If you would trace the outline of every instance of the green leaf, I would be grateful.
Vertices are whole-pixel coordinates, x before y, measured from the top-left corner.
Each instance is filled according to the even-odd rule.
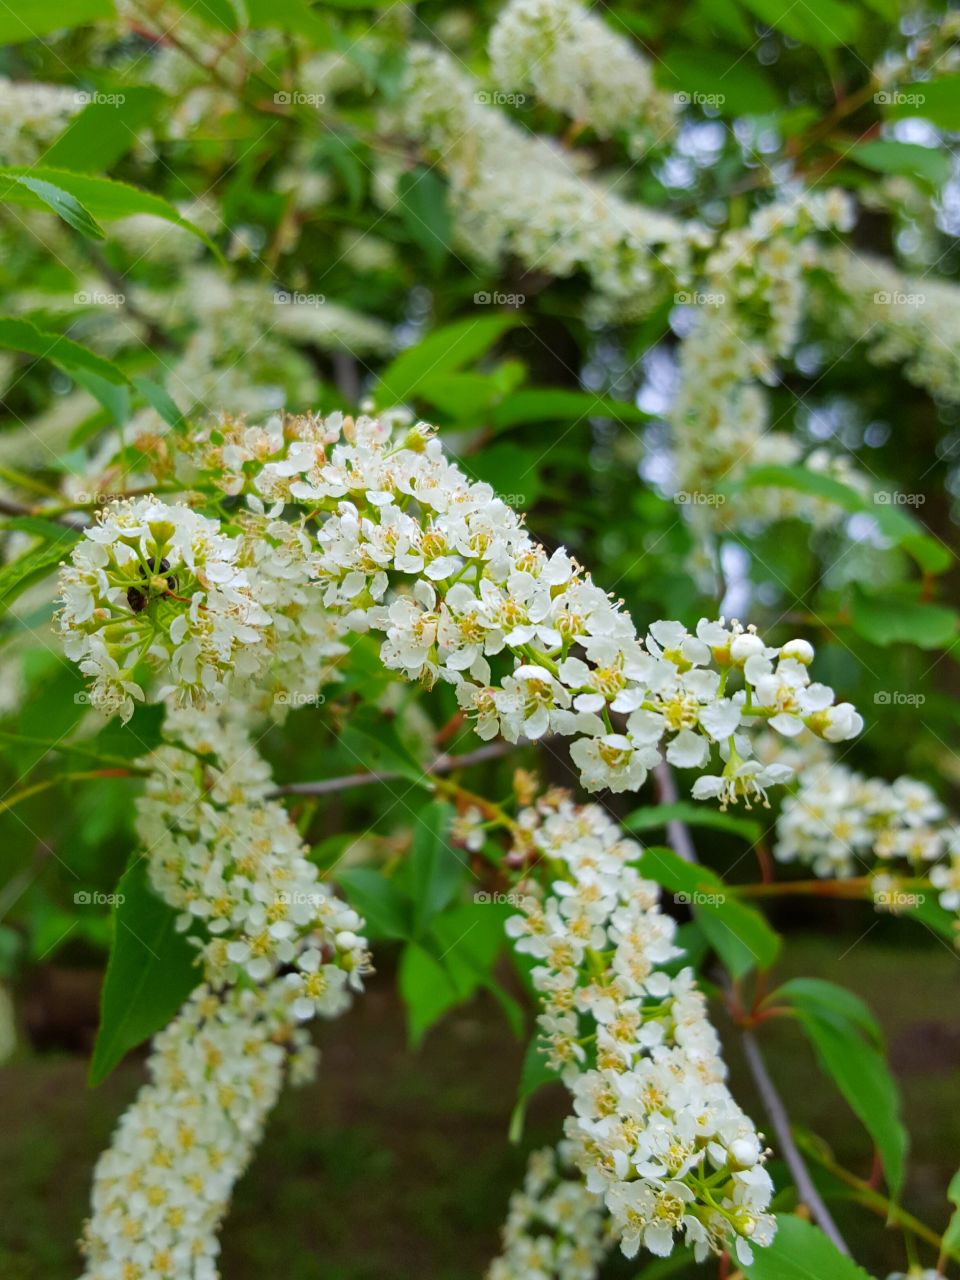
[[[648,422],[651,416],[631,403],[583,391],[560,389],[528,389],[509,394],[496,408],[491,415],[491,425],[497,430],[505,430],[514,426],[543,422],[557,423],[567,426],[594,418],[609,419],[621,425]]]
[[[106,172],[136,144],[138,131],[153,120],[164,97],[161,91],[149,86],[125,86],[121,91],[98,94],[71,122],[43,156],[44,165],[79,172]]]
[[[754,968],[769,969],[779,955],[780,939],[757,910],[736,899],[735,894],[714,871],[701,865],[687,862],[670,848],[647,848],[637,864],[640,874],[673,891],[676,902],[689,906],[698,925],[733,976],[738,979]]]
[[[63,528],[61,540],[44,544],[29,550],[16,560],[0,568],[0,615],[6,613],[19,595],[27,589],[53,572],[69,553],[69,548],[79,539],[79,532]]]
[[[795,978],[784,983],[768,996],[763,1004],[775,1004],[785,1000],[798,1009],[805,1009],[814,1014],[833,1014],[857,1026],[878,1049],[883,1045],[883,1033],[869,1007],[862,999],[845,988],[827,980],[812,978]]]
[[[333,32],[330,22],[312,9],[305,0],[244,0],[250,27],[257,29],[280,29],[308,38],[315,47],[326,47],[331,43]]]
[[[450,804],[432,800],[415,813],[412,846],[408,862],[409,872],[408,889],[413,902],[413,915],[416,934],[420,936],[432,919],[450,903],[467,869],[462,857],[450,845],[447,838],[452,811]]]
[[[783,488],[805,493],[833,503],[850,512],[869,514],[886,537],[909,552],[923,569],[935,573],[943,572],[952,562],[952,553],[945,545],[927,533],[919,522],[899,505],[892,504],[889,490],[867,496],[828,475],[799,466],[767,465],[748,469],[739,479],[720,485],[721,492],[730,493],[757,487]]]
[[[181,430],[186,424],[186,419],[168,392],[159,384],[145,377],[136,376],[132,380],[134,385],[140,392],[143,397],[165,422],[176,430]]]
[[[732,116],[767,114],[777,111],[782,104],[780,96],[770,80],[760,67],[749,61],[734,62],[729,55],[718,49],[673,46],[667,49],[658,65],[657,79],[665,87],[686,96],[686,100],[694,104],[713,106],[723,115]]]
[[[539,1036],[535,1035],[528,1045],[524,1058],[516,1102],[511,1116],[509,1128],[509,1141],[516,1145],[522,1139],[527,1107],[531,1098],[543,1087],[560,1081],[561,1076],[548,1065],[547,1056],[543,1049],[543,1043]]]
[[[197,236],[220,258],[220,252],[205,232],[180,214],[176,208],[165,199],[125,183],[103,177],[77,173],[64,169],[45,166],[34,166],[30,168],[0,168],[0,180],[9,180],[9,189],[0,188],[0,199],[15,200],[31,207],[43,207],[44,202],[38,194],[25,188],[21,180],[24,176],[50,184],[75,198],[93,218],[107,220],[121,218],[140,213],[150,214],[188,230]]]
[[[791,1215],[777,1214],[777,1232],[769,1247],[754,1249],[754,1262],[740,1268],[750,1280],[871,1280],[871,1276],[850,1258],[842,1254],[819,1228],[801,1218]]]
[[[162,705],[154,704],[137,707],[131,720],[124,724],[114,717],[92,740],[91,745],[105,757],[115,760],[135,760],[153,751],[161,745],[165,711]]]
[[[113,912],[114,936],[101,1001],[101,1017],[89,1072],[89,1082],[93,1087],[106,1078],[124,1055],[167,1024],[202,978],[194,963],[198,953],[175,927],[177,912],[154,894],[148,884],[145,860],[141,858],[130,867],[117,886],[117,903]]]
[[[114,385],[123,386],[127,381],[125,375],[112,364],[72,340],[61,335],[40,330],[28,321],[8,316],[0,316],[0,346],[51,360],[72,374],[78,370],[85,370]]]
[[[410,943],[404,948],[399,969],[399,989],[408,1011],[408,1027],[411,1044],[417,1048],[425,1034],[450,1008],[459,1003],[461,998],[453,981],[441,964],[422,947],[415,943]]]
[[[452,224],[448,206],[446,185],[434,170],[423,167],[402,173],[397,183],[397,196],[403,221],[410,238],[422,249],[433,271],[437,272],[449,254],[452,237]]]
[[[685,801],[678,802],[645,807],[634,811],[623,820],[622,827],[632,832],[641,832],[664,827],[670,822],[679,821],[688,825],[727,831],[753,843],[761,836],[760,822],[709,808],[701,804]]]
[[[956,1207],[943,1234],[943,1247],[945,1252],[960,1253],[960,1170],[953,1175],[947,1191],[947,1199]]]
[[[483,355],[505,331],[521,322],[519,316],[496,314],[460,320],[435,330],[419,343],[398,355],[383,373],[376,394],[377,404],[385,409],[408,400],[429,376],[458,370]]]
[[[879,173],[903,175],[922,179],[938,190],[949,179],[951,169],[949,157],[944,151],[936,148],[892,140],[876,140],[858,144],[851,148],[835,143],[835,149],[845,157]]]
[[[410,919],[409,904],[393,882],[386,877],[383,872],[368,867],[335,869],[334,879],[343,888],[350,903],[364,918],[366,923],[365,932],[371,939],[406,939],[412,935],[412,924]]]
[[[0,44],[12,44],[35,39],[54,31],[64,30],[105,19],[116,19],[116,11],[112,0],[16,0],[16,4],[0,6]]]
[[[50,182],[22,175],[14,179],[16,184],[32,192],[65,222],[87,238],[95,240],[105,239],[105,233],[86,208],[73,195]],[[16,196],[11,196],[10,190],[0,193],[0,197],[14,203],[18,203]]]
[[[743,0],[744,5],[765,24],[778,30],[792,39],[819,49],[830,49],[854,42],[859,34],[861,23],[860,15],[854,7],[837,0],[816,0],[816,4],[799,3],[795,0]]]
[[[420,764],[400,740],[395,723],[385,717],[383,713],[368,706],[361,706],[354,711],[340,737],[340,744],[352,761],[375,773],[382,774],[396,774],[426,788],[430,786],[429,779]]]
[[[797,1009],[799,1023],[812,1043],[821,1068],[836,1085],[873,1140],[878,1150],[892,1198],[897,1198],[902,1187],[908,1138],[899,1116],[900,1103],[897,1087],[881,1051],[863,1038],[860,1025],[835,1010],[808,1005]]]
[[[869,594],[856,587],[853,597],[851,611],[852,626],[858,634],[880,646],[902,643],[914,644],[923,649],[945,648],[951,643],[957,632],[958,614],[946,606],[926,602],[899,592]]]
[[[901,85],[896,92],[878,96],[879,102],[889,98],[887,114],[894,118],[922,116],[941,128],[952,131],[960,131],[960,74],[952,74],[927,81],[922,81]]]

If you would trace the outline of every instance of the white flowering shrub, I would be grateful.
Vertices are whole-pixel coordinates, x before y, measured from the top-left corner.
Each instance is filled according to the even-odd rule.
[[[947,1278],[960,1262],[957,1158],[920,1129],[911,1162],[899,1058],[886,1052],[890,992],[875,978],[871,1011],[844,966],[856,948],[890,947],[952,977],[960,943],[960,863],[953,685],[958,363],[954,141],[960,130],[960,25],[951,13],[841,0],[822,6],[691,0],[683,9],[533,0],[469,8],[338,3],[171,5],[152,0],[38,0],[0,18],[0,233],[5,301],[0,320],[0,735],[5,792],[0,799],[0,1061],[42,1072],[49,1047],[89,1049],[90,1084],[138,1079],[109,1112],[116,1127],[67,1226],[17,1202],[0,1240],[0,1273],[103,1280],[484,1275],[493,1280],[719,1275],[724,1280]],[[337,1052],[394,1006],[402,1008],[425,1102],[436,1090],[443,1037],[472,1017],[515,1080],[483,1140],[462,1132],[453,1261],[445,1266],[426,1237],[373,1263],[353,1218],[318,1246],[278,1228],[284,1194],[255,1200],[269,1246],[232,1246],[233,1195],[272,1184],[256,1157],[275,1108],[299,1108],[353,1059]],[[65,974],[100,991],[96,1025],[59,1030],[42,985]],[[323,1206],[357,1161],[351,1137],[310,1171],[310,1202]],[[812,932],[833,947],[828,972],[804,972],[804,941]],[[397,1185],[425,1176],[408,1152],[388,1176],[392,1233]],[[801,1053],[819,1083],[799,1095],[788,1083]],[[502,1163],[487,1181],[474,1166],[481,1145]],[[368,1056],[385,1082],[391,1070],[378,1042]]]

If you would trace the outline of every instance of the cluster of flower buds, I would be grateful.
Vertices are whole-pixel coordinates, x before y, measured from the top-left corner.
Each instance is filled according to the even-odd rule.
[[[641,1247],[659,1256],[668,1256],[679,1241],[692,1247],[698,1259],[728,1250],[745,1266],[752,1261],[752,1246],[770,1242],[775,1223],[767,1211],[773,1188],[760,1135],[729,1093],[719,1042],[689,968],[672,974],[663,967],[683,954],[674,944],[675,922],[658,910],[659,887],[641,879],[633,864],[642,852],[597,806],[576,806],[561,793],[548,795],[520,814],[515,857],[533,868],[518,886],[524,908],[506,925],[517,949],[533,958],[532,980],[544,1006],[538,1022],[544,1048],[573,1095],[574,1111],[564,1126],[569,1149],[589,1191],[603,1198],[624,1254],[632,1258]],[[547,868],[545,889],[536,868]]]

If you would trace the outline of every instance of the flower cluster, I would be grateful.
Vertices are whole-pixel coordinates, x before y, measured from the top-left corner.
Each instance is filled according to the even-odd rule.
[[[597,806],[577,807],[561,794],[549,794],[520,814],[516,856],[532,866],[518,887],[526,896],[522,912],[506,924],[517,949],[535,960],[531,977],[544,1006],[538,1024],[551,1064],[560,1071],[574,1099],[574,1112],[564,1126],[571,1153],[590,1191],[603,1197],[624,1253],[631,1258],[642,1247],[659,1256],[669,1255],[678,1240],[692,1246],[698,1259],[729,1249],[743,1265],[752,1261],[751,1244],[764,1246],[773,1237],[774,1221],[766,1211],[773,1190],[760,1137],[727,1088],[718,1038],[707,1018],[705,1002],[688,968],[671,977],[662,967],[682,954],[674,944],[675,922],[658,910],[658,886],[642,879],[632,864],[641,852]],[[548,867],[549,888],[545,891],[535,877],[536,867]]]
[[[574,738],[571,753],[588,789],[636,790],[662,755],[679,768],[704,768],[715,744],[724,769],[699,781],[693,794],[729,803],[740,797],[764,799],[766,788],[792,776],[783,765],[763,768],[753,759],[748,728],[761,722],[790,737],[808,727],[831,742],[853,737],[863,725],[855,710],[808,676],[813,650],[804,640],[773,648],[740,623],[702,620],[692,635],[678,622],[657,621],[642,639],[622,607],[607,596],[561,547],[550,555],[526,533],[520,517],[485,484],[468,481],[424,423],[395,438],[390,417],[349,419],[335,414],[273,423],[262,429],[232,424],[201,431],[190,447],[212,478],[222,466],[228,491],[249,493],[257,503],[304,505],[319,521],[318,548],[309,561],[327,609],[340,615],[344,629],[380,631],[383,664],[429,686],[440,679],[454,686],[460,704],[483,738],[538,739],[549,731]],[[388,598],[388,589],[407,579],[411,589]]]
[[[960,912],[960,828],[950,818],[932,789],[924,783],[903,775],[891,783],[875,778],[868,778],[839,763],[817,763],[801,771],[798,790],[785,798],[777,824],[775,855],[781,862],[809,864],[821,877],[842,877],[880,872],[874,884],[877,905],[896,904],[896,872],[915,877],[927,877],[940,892],[940,905],[949,912]]]
[[[66,127],[72,118],[84,106],[84,96],[73,87],[39,82],[17,82],[0,75],[0,165],[33,165],[50,144]]]
[[[295,827],[280,804],[266,798],[271,783],[269,769],[255,750],[248,731],[234,717],[187,710],[169,712],[164,732],[166,743],[140,763],[150,771],[144,795],[138,802],[137,832],[148,852],[148,872],[155,891],[180,913],[179,923],[185,930],[200,922],[207,938],[201,944],[206,978],[217,989],[246,979],[258,983],[272,980],[282,970],[293,999],[292,1016],[305,1021],[316,1016],[336,1016],[349,1004],[350,990],[359,991],[369,962],[359,915],[324,888]]]
[[[295,1081],[311,1078],[316,1054],[292,1015],[290,989],[279,979],[263,988],[217,992],[201,984],[172,1023],[156,1036],[148,1062],[149,1082],[122,1116],[111,1145],[96,1164],[91,1217],[85,1225],[81,1247],[86,1257],[85,1280],[217,1280],[218,1232],[235,1184],[246,1168],[287,1073]]]
[[[488,1268],[486,1280],[593,1280],[610,1246],[610,1221],[604,1212],[602,1198],[588,1190],[579,1176],[568,1176],[573,1169],[568,1143],[562,1141],[557,1149],[545,1148],[530,1154],[522,1190],[511,1195],[507,1219],[503,1228],[503,1253]]]
[[[182,505],[166,505],[153,497],[109,504],[73,550],[70,564],[63,567],[59,584],[64,605],[57,617],[66,653],[92,681],[91,703],[106,714],[119,713],[125,722],[145,696],[140,669],[148,664],[160,669],[167,682],[157,696],[174,689],[181,701],[202,703],[223,698],[226,674],[252,675],[259,662],[255,648],[271,618],[257,602],[246,574],[238,566],[239,539],[224,537],[216,523]]]
[[[745,227],[725,233],[706,261],[702,291],[692,295],[694,322],[679,347],[679,385],[669,413],[674,459],[673,488],[682,493],[710,492],[733,484],[753,466],[800,464],[854,484],[859,481],[849,467],[822,448],[803,459],[803,447],[793,434],[771,428],[767,387],[779,381],[778,362],[794,353],[810,303],[811,273],[820,263],[821,250],[815,238],[818,231],[850,229],[853,209],[845,192],[798,193],[758,210]],[[737,525],[746,520],[767,521],[799,515],[819,524],[837,519],[838,508],[822,499],[766,487],[727,494],[724,502],[690,503],[687,515],[698,526]]]
[[[428,45],[414,44],[411,50],[397,117],[387,123],[434,151],[448,178],[458,241],[464,251],[493,264],[513,254],[530,269],[565,278],[582,269],[588,273],[596,290],[617,305],[641,314],[652,309],[672,285],[673,276],[686,279],[694,248],[708,245],[711,236],[698,223],[681,221],[622,199],[597,182],[582,176],[573,157],[510,122],[500,110],[484,103],[478,84],[458,68],[452,58]]]
[[[601,138],[622,130],[630,134],[632,150],[639,154],[647,143],[656,144],[673,132],[676,110],[673,98],[655,88],[650,63],[627,38],[615,34],[603,20],[574,0],[511,0],[500,12],[490,32],[489,49],[493,79],[500,89],[532,91],[549,106],[590,127]]]

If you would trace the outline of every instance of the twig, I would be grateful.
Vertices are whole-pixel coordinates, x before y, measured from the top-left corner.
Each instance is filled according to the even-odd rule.
[[[287,784],[271,791],[271,797],[286,795],[324,795],[362,786],[404,779],[405,775],[395,772],[366,772],[315,781]],[[424,768],[424,775],[443,774],[505,756],[526,743],[516,744],[498,742],[488,744],[473,751],[457,755],[441,754]]]
[[[752,1032],[744,1030],[742,1038],[746,1060],[776,1135],[778,1143],[802,1201],[807,1205],[813,1218],[839,1251],[850,1257],[850,1251],[839,1231],[825,1203],[814,1185],[808,1169],[793,1138],[788,1115],[767,1068],[764,1058]]]
[[[687,825],[680,820],[672,819],[666,825],[668,841],[678,855],[686,861],[693,863],[698,863],[696,851]],[[680,799],[673,774],[669,764],[662,760],[653,770],[659,793],[659,801],[664,804],[674,804]]]

